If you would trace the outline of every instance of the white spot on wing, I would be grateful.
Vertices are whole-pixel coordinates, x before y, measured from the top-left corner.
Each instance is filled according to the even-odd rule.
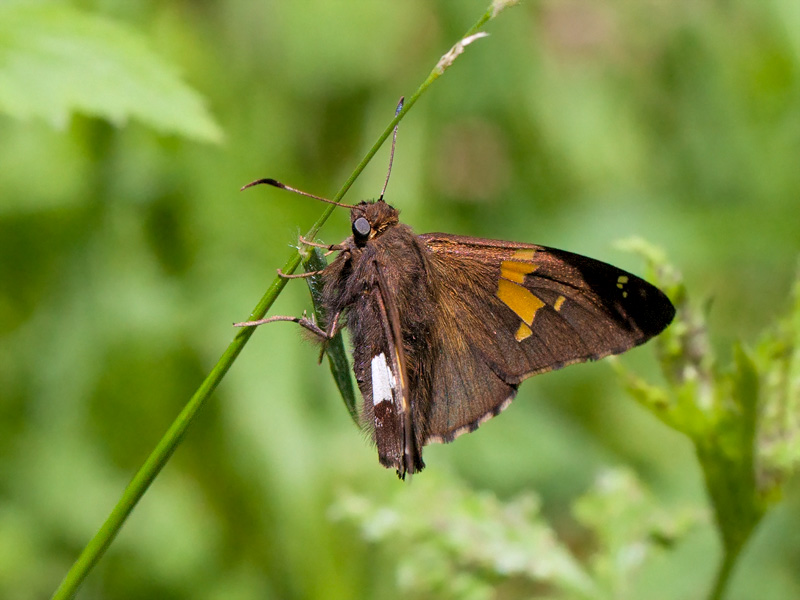
[[[371,364],[372,394],[373,404],[376,405],[384,401],[393,402],[393,392],[396,388],[396,381],[389,367],[384,352],[372,358]]]

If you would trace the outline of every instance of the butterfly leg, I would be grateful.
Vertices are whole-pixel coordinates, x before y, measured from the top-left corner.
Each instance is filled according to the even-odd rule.
[[[306,239],[302,236],[299,236],[299,242],[304,245],[319,248],[326,249],[330,253],[337,251],[341,251],[345,249],[345,246],[341,244],[333,244],[329,245],[311,241]]]
[[[286,279],[296,279],[307,278],[319,275],[324,271],[324,269],[297,274],[290,274],[284,273],[279,267],[277,270],[279,277]]]
[[[310,318],[304,312],[302,317],[279,315],[257,320],[233,323],[235,327],[253,327],[275,322],[294,322],[303,327],[321,339],[323,343],[323,355],[325,350],[325,344],[335,336],[339,329],[339,317],[340,313],[336,313],[327,328],[323,329],[317,324],[316,319],[313,314]]]
[[[339,321],[340,312],[337,312],[330,321],[324,332],[325,336],[321,341],[321,347],[318,359],[318,363],[321,363],[328,349],[328,344],[338,333],[340,328]]]
[[[280,315],[253,321],[247,321],[234,323],[234,327],[251,327],[263,325],[269,323],[282,321],[295,322],[322,339],[324,341],[330,339],[328,332],[319,327],[314,316],[308,317],[304,313],[302,317],[285,316]]]

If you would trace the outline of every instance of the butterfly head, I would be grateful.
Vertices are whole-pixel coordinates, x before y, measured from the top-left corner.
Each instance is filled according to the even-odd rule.
[[[363,246],[369,241],[379,236],[385,231],[399,222],[397,210],[382,200],[372,202],[362,202],[351,209],[351,225],[353,238],[358,246]]]

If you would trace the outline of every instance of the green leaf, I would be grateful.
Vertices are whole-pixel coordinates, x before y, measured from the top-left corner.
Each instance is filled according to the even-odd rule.
[[[357,400],[354,390],[350,367],[341,331],[339,331],[325,346],[331,372],[347,409],[356,426],[360,426],[357,404]],[[314,275],[305,279],[308,285],[318,322],[324,330],[328,324],[328,316],[323,310],[321,300],[324,281],[320,275]],[[322,252],[317,248],[309,248],[307,256],[303,261],[303,265],[306,272],[320,271],[327,266],[327,262]]]
[[[175,69],[149,49],[145,38],[123,25],[64,6],[53,5],[29,6],[12,4],[0,8],[0,111],[19,119],[41,118],[58,128],[65,127],[74,112],[106,119],[120,126],[133,117],[162,133],[180,135],[201,141],[220,142],[223,133],[204,105],[201,96],[180,80]]]

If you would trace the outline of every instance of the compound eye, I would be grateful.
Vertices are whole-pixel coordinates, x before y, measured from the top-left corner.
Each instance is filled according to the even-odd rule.
[[[353,222],[352,226],[352,230],[354,235],[357,239],[366,240],[370,233],[371,227],[368,221],[365,217],[359,217]]]

